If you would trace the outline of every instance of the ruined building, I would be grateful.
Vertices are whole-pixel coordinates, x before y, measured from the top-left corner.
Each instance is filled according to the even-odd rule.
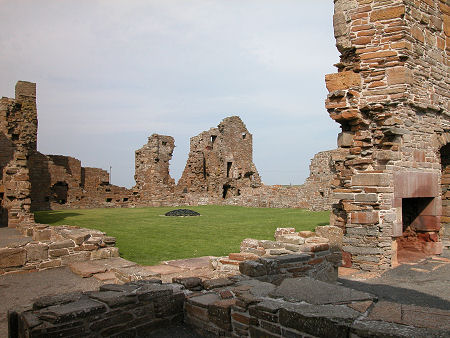
[[[253,145],[252,136],[240,118],[235,115],[224,119],[218,126],[191,138],[190,143],[190,151],[186,166],[177,186],[177,190],[187,201],[202,199],[206,200],[211,199],[213,203],[222,200],[241,195],[241,190],[248,187],[255,188],[261,186],[261,180],[253,161]]]
[[[98,168],[83,167],[79,159],[68,156],[42,154],[36,150],[37,129],[36,84],[21,81],[16,84],[16,99],[2,98],[0,107],[2,132],[0,157],[1,175],[0,195],[2,206],[2,226],[14,226],[20,222],[33,221],[32,211],[78,208],[125,207],[134,206],[161,206],[223,204],[256,207],[283,207],[306,208],[314,210],[328,210],[333,199],[329,188],[335,172],[331,158],[334,151],[322,152],[315,156],[310,165],[311,175],[302,186],[264,186],[253,162],[252,135],[238,116],[226,117],[218,126],[191,138],[189,156],[182,176],[177,185],[170,175],[169,166],[174,148],[174,139],[170,136],[154,134],[148,138],[148,143],[135,152],[135,185],[132,189],[111,185],[108,172]]]
[[[368,270],[388,269],[398,259],[410,255],[413,251],[428,254],[441,253],[443,241],[448,241],[450,208],[448,200],[448,163],[450,120],[449,56],[450,48],[450,7],[445,0],[395,0],[391,1],[355,0],[335,0],[334,25],[337,47],[341,54],[337,73],[325,76],[329,94],[325,103],[330,117],[341,125],[342,131],[339,136],[339,152],[333,155],[337,172],[335,196],[340,202],[334,205],[331,223],[345,229],[343,253],[346,265]]]
[[[0,201],[1,205],[0,210],[0,226],[15,226],[20,223],[24,223],[33,220],[33,216],[30,211],[31,203],[30,193],[31,187],[29,176],[29,169],[28,158],[32,152],[36,149],[37,133],[36,87],[33,83],[20,81],[16,84],[15,91],[15,99],[2,97],[0,101]]]
[[[176,204],[174,195],[175,183],[174,179],[170,177],[169,168],[169,161],[171,160],[173,151],[175,146],[173,137],[154,134],[148,138],[148,143],[135,152],[135,178],[136,184],[134,190],[135,199],[139,205],[153,206],[170,205]]]

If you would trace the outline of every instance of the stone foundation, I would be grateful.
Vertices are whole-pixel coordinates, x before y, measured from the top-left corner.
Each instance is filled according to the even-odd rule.
[[[104,233],[96,230],[87,229],[71,226],[50,226],[39,224],[29,224],[27,225],[21,225],[19,228],[26,237],[15,243],[12,243],[5,248],[0,248],[0,274],[24,271],[36,271],[68,265],[75,262],[115,257],[119,256],[118,248],[114,247],[116,238],[108,236]]]

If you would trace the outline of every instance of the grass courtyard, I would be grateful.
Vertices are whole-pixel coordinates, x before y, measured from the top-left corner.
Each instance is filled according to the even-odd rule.
[[[297,231],[304,230],[313,230],[316,226],[328,224],[329,212],[313,212],[301,209],[250,208],[233,206],[199,206],[188,208],[198,212],[203,216],[195,217],[167,217],[163,216],[166,212],[177,208],[172,207],[146,208],[82,209],[59,211],[43,211],[35,213],[36,222],[53,225],[73,225],[100,230],[117,239],[117,245],[123,258],[145,265],[154,265],[163,260],[169,260],[210,255],[215,256],[222,256],[232,252],[238,252],[241,241],[245,238],[268,239],[273,240],[274,231],[278,227],[295,227]]]

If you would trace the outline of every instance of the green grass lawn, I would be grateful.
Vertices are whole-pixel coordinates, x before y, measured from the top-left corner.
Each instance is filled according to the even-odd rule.
[[[166,212],[177,208],[172,207],[146,208],[88,209],[82,209],[59,211],[44,211],[35,213],[36,222],[54,225],[75,225],[93,229],[97,229],[117,238],[117,245],[123,258],[145,265],[151,265],[156,264],[163,260],[169,260],[210,255],[215,256],[222,256],[232,252],[238,252],[241,241],[245,238],[268,239],[273,240],[274,231],[278,227],[295,227],[297,231],[304,230],[313,230],[316,226],[328,224],[329,212],[313,212],[301,209],[250,208],[231,206],[200,206],[188,208],[199,212],[202,216],[196,217],[167,217],[163,216]]]

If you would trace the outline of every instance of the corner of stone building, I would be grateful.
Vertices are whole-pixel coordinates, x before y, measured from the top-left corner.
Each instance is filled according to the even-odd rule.
[[[335,160],[338,174],[335,192],[340,201],[333,206],[332,221],[345,229],[344,252],[348,264],[366,270],[386,269],[397,260],[396,248],[401,251],[414,236],[415,249],[430,254],[439,252],[443,233],[439,217],[447,214],[446,199],[442,210],[441,201],[447,190],[445,177],[447,151],[434,140],[448,134],[449,118],[449,29],[449,6],[441,0],[414,1],[400,0],[385,2],[366,0],[351,1],[337,0],[335,4],[334,25],[337,48],[341,53],[340,62],[336,64],[339,73],[326,75],[326,83],[329,93],[326,100],[326,107],[331,118],[340,124],[342,131],[337,138],[341,156]],[[423,212],[415,215],[411,203],[422,203]],[[442,221],[442,227],[447,228],[447,224]]]

